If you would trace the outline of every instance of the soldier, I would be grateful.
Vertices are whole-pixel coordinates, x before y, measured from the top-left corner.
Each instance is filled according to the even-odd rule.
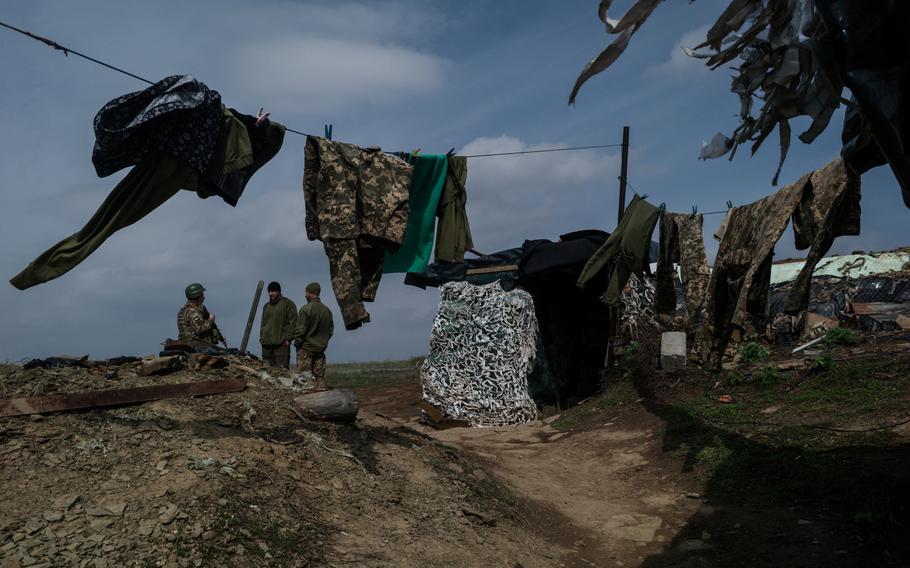
[[[314,282],[306,286],[306,294],[307,304],[300,309],[294,335],[297,349],[297,363],[298,371],[311,371],[314,378],[314,384],[319,388],[326,389],[326,364],[325,351],[334,330],[333,317],[331,311],[321,301],[319,295],[322,289],[318,283]]]
[[[215,314],[210,314],[203,304],[205,298],[204,294],[205,288],[199,283],[192,283],[186,287],[185,292],[187,301],[177,314],[178,340],[183,343],[198,347],[210,347],[216,345],[220,342],[227,348],[226,338],[221,334],[215,322]]]
[[[280,283],[273,281],[268,286],[269,302],[263,306],[260,331],[260,341],[262,348],[262,355],[265,362],[272,366],[288,369],[290,365],[290,346],[297,320],[297,311],[295,303],[287,298],[282,296]]]

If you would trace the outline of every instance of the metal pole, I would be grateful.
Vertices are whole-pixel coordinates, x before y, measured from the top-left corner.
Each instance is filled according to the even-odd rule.
[[[264,281],[260,280],[258,283],[256,291],[253,300],[240,349],[241,352],[246,352],[250,335],[252,329],[261,295],[262,290],[264,286]]]
[[[622,218],[625,210],[626,198],[626,193],[628,166],[629,140],[630,134],[630,126],[624,126],[623,130],[621,160],[621,170],[620,177],[618,215],[617,226]]]

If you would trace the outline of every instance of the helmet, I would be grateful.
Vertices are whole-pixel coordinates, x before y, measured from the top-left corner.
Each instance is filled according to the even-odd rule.
[[[205,289],[200,283],[192,283],[186,287],[185,291],[185,295],[187,299],[194,299],[202,296]]]

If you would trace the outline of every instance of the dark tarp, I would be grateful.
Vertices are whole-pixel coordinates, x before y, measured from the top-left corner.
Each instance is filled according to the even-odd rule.
[[[843,83],[850,90],[859,109],[848,108],[843,131],[843,156],[850,167],[861,174],[874,167],[889,163],[901,187],[905,204],[910,208],[910,33],[910,3],[906,0],[814,0],[828,32],[820,43],[834,52]]]
[[[529,377],[529,392],[538,404],[571,403],[590,396],[598,387],[606,353],[609,327],[609,309],[599,297],[609,278],[609,271],[604,271],[596,277],[597,281],[586,292],[574,284],[590,256],[603,245],[610,234],[596,230],[587,230],[564,234],[557,243],[546,239],[525,241],[522,247],[502,251],[457,263],[436,263],[429,266],[426,274],[408,274],[404,283],[421,287],[436,287],[450,281],[467,281],[477,285],[498,281],[507,289],[519,284],[533,296],[544,351],[538,356],[539,366]],[[467,270],[497,266],[515,267],[519,268],[481,274],[467,274]]]
[[[561,236],[557,243],[545,240],[525,241],[519,269],[519,284],[533,296],[546,361],[551,378],[543,374],[537,381],[533,375],[529,380],[530,392],[537,402],[547,404],[558,402],[562,404],[574,403],[595,393],[600,383],[600,372],[604,365],[608,342],[610,308],[601,301],[599,291],[605,287],[610,275],[605,270],[597,277],[603,280],[585,289],[577,288],[576,282],[587,261],[606,241],[609,234],[602,231],[579,231]]]

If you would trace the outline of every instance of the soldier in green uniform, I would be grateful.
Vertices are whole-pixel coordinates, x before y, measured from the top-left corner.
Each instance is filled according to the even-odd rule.
[[[262,355],[265,362],[272,366],[288,369],[290,365],[290,346],[297,320],[297,308],[293,301],[282,296],[280,283],[273,281],[268,286],[269,301],[263,307],[260,331],[260,341],[262,348]]]
[[[192,283],[186,287],[185,294],[187,301],[177,314],[178,341],[197,347],[210,347],[222,342],[227,348],[227,342],[215,323],[215,314],[210,314],[203,304],[205,298],[204,294],[205,288],[199,283]]]
[[[322,287],[314,281],[306,286],[306,294],[307,304],[300,309],[297,320],[297,326],[294,334],[297,351],[297,363],[298,371],[312,371],[316,387],[326,389],[326,364],[325,351],[334,330],[333,316],[329,308],[322,303],[319,296]]]

